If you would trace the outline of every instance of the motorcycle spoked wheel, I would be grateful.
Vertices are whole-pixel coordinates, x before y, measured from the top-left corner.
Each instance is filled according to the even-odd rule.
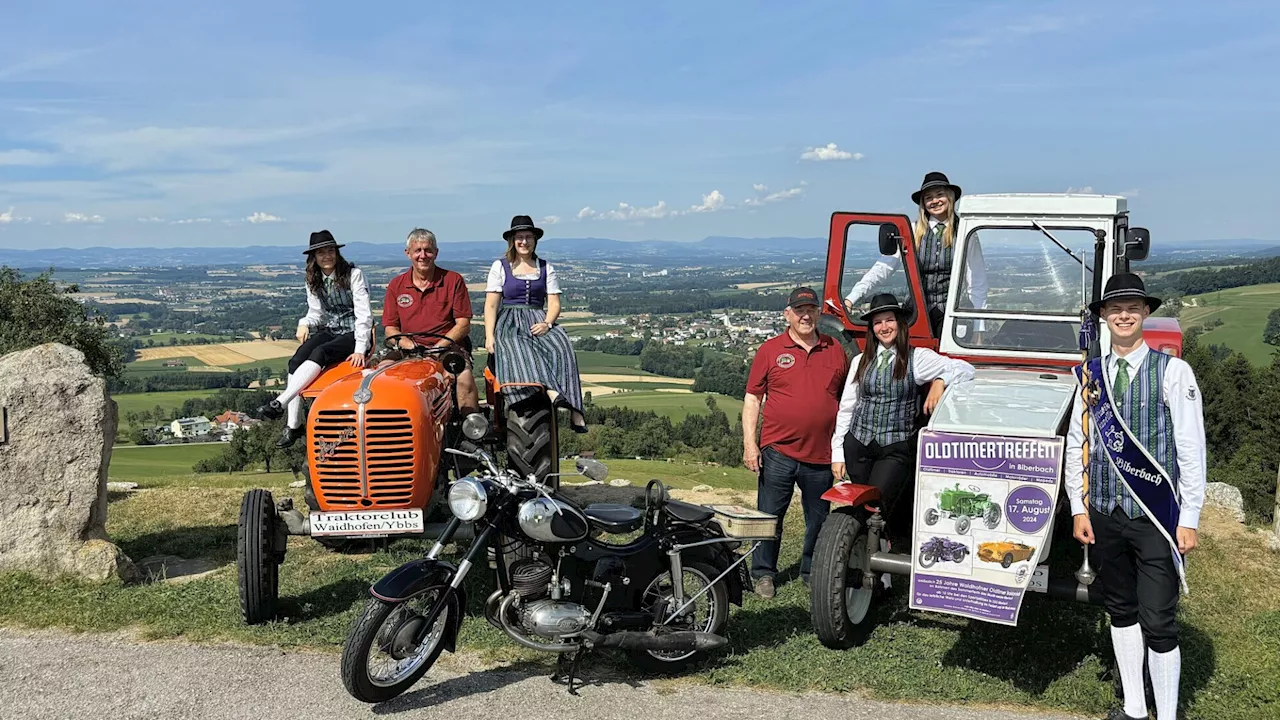
[[[444,637],[458,610],[456,603],[449,603],[437,618],[423,642],[415,646],[411,639],[445,588],[440,585],[404,603],[392,604],[371,597],[349,632],[343,647],[341,662],[341,675],[347,691],[356,699],[368,703],[378,703],[394,698],[409,689],[432,667],[444,648]]]
[[[936,562],[937,558],[933,553],[927,552],[922,552],[920,556],[920,563],[921,567],[926,568],[933,566]]]
[[[864,569],[862,565],[867,543],[866,529],[862,522],[850,511],[836,511],[829,514],[823,524],[815,546],[812,569],[811,616],[815,632],[822,643],[829,648],[844,649],[862,644],[874,626],[871,612],[875,591],[874,587],[863,587],[862,582]]]
[[[688,630],[720,634],[727,619],[729,607],[728,591],[722,579],[689,607],[682,618],[673,621],[669,627],[674,630]],[[669,652],[635,650],[628,653],[631,662],[646,672],[665,674],[676,673],[706,658],[706,653],[701,651]],[[659,602],[664,606],[667,614],[676,609],[673,604],[671,572],[667,571],[655,577],[640,596],[640,612],[652,613]],[[683,566],[684,595],[686,600],[706,588],[722,572],[703,562],[692,562]]]

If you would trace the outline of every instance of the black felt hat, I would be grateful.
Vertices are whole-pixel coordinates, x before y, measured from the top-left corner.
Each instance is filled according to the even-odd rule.
[[[1131,273],[1124,273],[1115,275],[1108,279],[1101,299],[1089,304],[1090,311],[1095,314],[1100,314],[1102,307],[1107,301],[1132,298],[1139,298],[1144,300],[1149,310],[1153,312],[1161,306],[1162,300],[1148,295],[1142,280],[1138,275]]]
[[[328,247],[341,248],[345,244],[339,244],[329,230],[322,230],[311,234],[308,248],[304,252],[304,254],[309,254],[317,250]]]
[[[919,205],[921,195],[927,190],[936,187],[945,187],[950,188],[954,196],[953,200],[958,200],[962,193],[961,188],[957,185],[951,184],[945,173],[934,171],[926,174],[919,190],[915,191],[911,196],[913,203]]]
[[[906,311],[899,303],[897,299],[893,294],[887,293],[882,293],[874,295],[870,302],[870,309],[861,315],[861,319],[865,322],[869,322],[871,317],[878,313],[888,311],[893,311],[900,317],[905,315]]]
[[[530,216],[524,215],[517,215],[512,218],[510,229],[503,233],[504,240],[510,240],[512,235],[518,231],[529,230],[533,232],[536,240],[540,240],[544,233],[543,230],[535,226]]]

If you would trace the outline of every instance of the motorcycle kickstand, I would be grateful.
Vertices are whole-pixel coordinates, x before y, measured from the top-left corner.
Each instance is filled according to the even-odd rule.
[[[588,651],[586,648],[580,648],[573,652],[567,673],[564,669],[567,653],[560,653],[557,657],[556,669],[552,677],[553,682],[566,684],[569,695],[579,696],[575,684],[582,659]]]

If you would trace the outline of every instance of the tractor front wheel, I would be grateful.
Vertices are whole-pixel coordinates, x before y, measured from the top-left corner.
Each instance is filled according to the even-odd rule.
[[[862,522],[849,511],[834,511],[825,519],[815,546],[812,571],[811,613],[814,629],[820,641],[829,648],[842,649],[862,644],[874,626],[871,610],[874,588],[864,585],[864,573],[869,557],[867,532]]]
[[[937,523],[940,518],[940,514],[938,510],[934,508],[928,508],[924,515],[924,520],[926,524],[931,526]]]
[[[969,517],[965,515],[962,515],[957,518],[955,526],[958,534],[963,535],[967,534],[971,525],[971,521]]]
[[[244,495],[239,517],[237,537],[237,565],[240,603],[243,617],[247,624],[259,624],[275,618],[278,597],[278,568],[283,556],[275,551],[276,525],[279,521],[270,490],[254,489]]]

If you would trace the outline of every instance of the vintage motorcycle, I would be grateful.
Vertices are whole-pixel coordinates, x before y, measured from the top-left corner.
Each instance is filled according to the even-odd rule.
[[[743,589],[750,586],[744,555],[735,552],[744,540],[727,534],[712,509],[670,499],[660,481],[651,481],[645,491],[645,510],[615,503],[597,503],[581,508],[558,492],[558,480],[499,469],[489,452],[465,442],[462,449],[446,449],[483,465],[478,475],[461,478],[451,486],[447,500],[453,516],[426,557],[400,566],[378,581],[343,645],[341,670],[344,686],[354,698],[374,704],[402,694],[423,676],[446,648],[453,653],[467,603],[463,581],[476,564],[485,561],[496,571],[497,586],[485,603],[485,618],[521,646],[559,654],[555,678],[574,692],[574,679],[584,654],[601,647],[627,650],[633,663],[647,670],[674,673],[728,642],[721,635],[731,602],[741,606]],[[456,566],[438,556],[464,524],[471,524],[475,539]],[[608,470],[595,460],[578,460],[579,474],[602,481]],[[619,545],[601,542],[604,535],[636,535]]]
[[[921,545],[919,553],[919,562],[922,567],[929,568],[939,561],[948,561],[960,563],[970,551],[965,544],[941,537],[935,536]]]

